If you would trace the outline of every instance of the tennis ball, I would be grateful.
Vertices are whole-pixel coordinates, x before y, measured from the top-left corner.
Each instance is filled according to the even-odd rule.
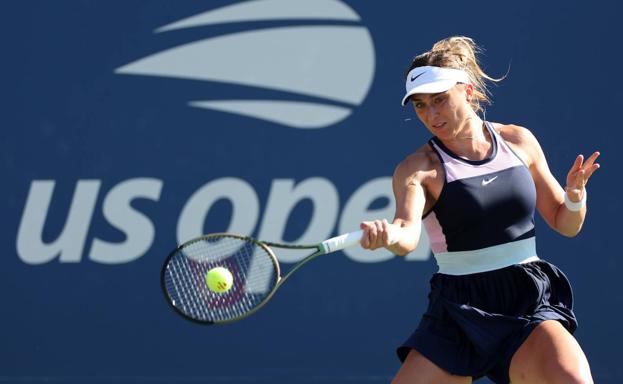
[[[206,283],[209,289],[214,292],[221,293],[227,292],[231,288],[233,284],[233,277],[230,271],[223,267],[216,267],[209,270],[206,275]]]

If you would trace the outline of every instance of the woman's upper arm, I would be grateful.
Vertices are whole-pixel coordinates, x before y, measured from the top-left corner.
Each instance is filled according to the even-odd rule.
[[[557,212],[564,199],[564,191],[553,175],[550,170],[544,153],[536,137],[528,129],[517,127],[521,131],[519,135],[522,149],[528,156],[528,166],[533,178],[535,184],[537,196],[537,209],[547,224],[554,229],[556,229],[556,218]]]
[[[418,154],[416,153],[402,162],[397,166],[393,176],[393,189],[396,202],[396,211],[394,219],[394,224],[405,226],[412,224],[419,223],[424,210],[425,202],[425,192],[422,181],[426,160],[425,154]]]

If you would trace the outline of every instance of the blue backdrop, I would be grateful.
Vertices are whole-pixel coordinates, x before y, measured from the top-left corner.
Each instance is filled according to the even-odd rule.
[[[571,240],[555,234],[538,218],[538,254],[562,268],[574,284],[576,313],[581,325],[576,335],[589,357],[596,383],[623,383],[618,320],[622,313],[616,245],[621,210],[618,149],[623,82],[615,72],[621,60],[621,3],[601,0],[585,3],[571,1],[461,2],[365,2],[348,0],[152,1],[5,1],[1,3],[0,142],[1,272],[0,382],[237,382],[304,383],[387,382],[399,365],[393,349],[414,329],[425,306],[428,278],[436,270],[426,242],[407,259],[355,250],[316,260],[294,276],[264,309],[245,321],[222,327],[206,327],[185,321],[168,308],[158,286],[161,261],[176,244],[201,233],[230,230],[270,240],[312,242],[357,228],[358,220],[392,216],[390,178],[395,165],[429,137],[410,108],[402,108],[403,73],[413,56],[429,49],[436,40],[455,34],[469,35],[485,48],[482,65],[491,76],[509,76],[492,90],[494,102],[486,111],[487,120],[528,126],[541,142],[553,172],[562,182],[576,154],[600,150],[602,167],[590,182],[589,214],[582,233]],[[282,257],[286,269],[299,256],[285,253]]]

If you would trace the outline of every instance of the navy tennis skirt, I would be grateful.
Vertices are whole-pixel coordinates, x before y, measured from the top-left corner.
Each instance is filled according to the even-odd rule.
[[[571,287],[567,278],[556,266],[542,260],[529,263],[514,265],[497,270],[460,276],[435,273],[430,281],[431,289],[428,308],[416,330],[396,352],[402,362],[413,348],[450,374],[477,377],[487,376],[496,383],[509,383],[509,368],[513,355],[537,325],[546,320],[557,320],[572,334],[578,326],[572,309],[573,300]]]

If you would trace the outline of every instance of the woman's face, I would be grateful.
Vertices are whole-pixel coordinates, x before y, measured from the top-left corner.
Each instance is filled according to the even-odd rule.
[[[469,103],[473,89],[470,85],[458,84],[445,92],[433,94],[416,94],[412,96],[412,103],[419,119],[433,135],[442,138],[446,137],[449,138],[455,136],[462,126],[465,121],[473,112]]]

